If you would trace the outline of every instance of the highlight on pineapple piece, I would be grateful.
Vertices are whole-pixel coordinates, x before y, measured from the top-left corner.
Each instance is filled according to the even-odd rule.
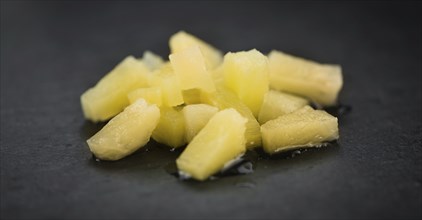
[[[248,51],[244,51],[233,53],[229,52],[224,56],[223,69],[224,82],[226,86],[234,92],[245,105],[249,107],[255,117],[257,117],[263,101],[265,93],[269,90],[269,76],[268,61],[267,57],[255,49]]]
[[[241,155],[246,151],[245,144],[245,137],[244,133],[246,129],[245,125],[248,120],[243,117],[234,109],[225,109],[215,114],[200,132],[196,135],[176,161],[176,163],[180,173],[192,177],[197,180],[204,180],[213,174],[215,174],[231,161]]]
[[[155,105],[149,105],[144,99],[139,99],[139,100],[125,108],[124,111],[119,114],[109,121],[100,131],[90,138],[87,142],[92,153],[98,158],[104,160],[118,160],[134,152],[145,145],[150,139],[150,137],[158,122],[160,117],[160,113],[159,108]]]
[[[340,65],[325,64],[321,64],[308,60],[283,53],[279,51],[272,51],[268,56],[269,60],[270,78],[270,86],[272,89],[284,91],[306,97],[323,106],[331,106],[336,104],[338,94],[342,87],[343,82],[342,75],[342,71]]]
[[[218,86],[216,92],[211,94],[205,93],[201,93],[201,99],[202,103],[204,103],[215,106],[221,110],[229,108],[233,108],[237,111],[244,117],[247,119],[245,135],[247,148],[250,149],[261,146],[261,138],[260,125],[254,116],[251,111],[232,91],[228,89],[224,86]]]
[[[164,61],[161,56],[158,55],[152,52],[147,50],[143,54],[142,60],[145,65],[146,65],[149,70],[149,71],[153,71],[160,68],[164,63]]]
[[[186,145],[185,134],[185,123],[182,111],[179,107],[173,108],[175,107],[164,107],[164,106],[160,108],[160,119],[155,129],[152,134],[152,137],[156,142],[164,144],[170,147],[175,148],[180,147]]]
[[[151,104],[157,104],[155,105],[160,106],[162,105],[162,101],[161,88],[159,87],[148,87],[146,88],[142,88],[136,89],[132,91],[127,95],[130,103],[134,103],[136,100],[141,98]]]
[[[172,53],[177,53],[189,48],[193,46],[198,46],[202,54],[203,54],[207,69],[211,70],[220,65],[223,59],[222,53],[217,49],[200,39],[194,36],[183,31],[179,31],[179,32],[171,36],[169,43],[170,48]]]
[[[89,89],[81,95],[81,104],[85,118],[95,122],[108,120],[122,111],[125,107],[129,105],[129,101],[127,97],[128,93],[136,88],[148,86],[149,70],[142,61],[136,59],[132,56],[128,56],[110,72],[106,75],[93,87]]]
[[[183,108],[182,112],[184,117],[185,123],[185,130],[186,128],[185,137],[187,143],[190,143],[191,141],[207,123],[213,115],[215,115],[219,110],[218,108],[210,105],[204,104],[191,104],[193,105],[188,105]]]
[[[169,56],[170,62],[175,73],[178,77],[180,81],[180,85],[183,90],[194,89],[200,89],[207,92],[215,92],[215,87],[210,72],[207,70],[204,58],[198,46],[193,46],[181,51],[174,53]]]
[[[286,93],[273,90],[269,90],[265,95],[263,103],[260,110],[258,120],[261,125],[268,121],[276,118],[280,116],[294,111],[304,106],[309,104],[308,100],[304,99],[304,98],[293,95]]]
[[[266,152],[271,154],[294,149],[308,147],[315,147],[322,146],[324,142],[335,140],[339,138],[338,127],[338,122],[337,118],[321,110],[315,110],[309,106],[306,106],[291,113],[283,115],[273,120],[271,120],[261,126],[263,148]]]

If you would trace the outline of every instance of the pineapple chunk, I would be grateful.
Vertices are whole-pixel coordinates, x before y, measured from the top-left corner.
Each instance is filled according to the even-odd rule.
[[[285,91],[307,97],[310,99],[323,106],[330,106],[336,104],[337,97],[343,83],[341,67],[339,65],[321,64],[308,60],[293,56],[277,51],[272,51],[269,55],[270,77],[270,87],[273,89]]]
[[[321,110],[315,110],[308,106],[307,106],[288,114],[278,117],[277,119],[271,120],[261,126],[263,149],[268,153],[272,154],[278,152],[299,148],[317,146],[321,146],[323,142],[335,140],[339,138],[338,129],[338,122],[337,118]]]
[[[217,113],[219,109],[215,107],[210,105],[204,104],[191,104],[193,105],[188,105],[184,107],[182,111],[184,116],[186,133],[186,140],[189,144],[191,141],[207,123],[213,115]]]
[[[177,76],[171,71],[170,66],[164,65],[160,70],[154,71],[151,78],[150,82],[151,86],[158,87],[161,89],[162,105],[169,107],[180,105],[184,103],[182,91]]]
[[[188,90],[184,90],[182,91],[184,102],[184,103],[188,105],[193,104],[197,104],[201,103],[201,90],[197,89],[190,89]]]
[[[222,53],[218,50],[205,42],[183,31],[180,31],[172,36],[169,41],[171,53],[177,53],[182,51],[193,46],[198,46],[200,49],[204,57],[206,65],[209,70],[213,69],[217,66],[222,63]]]
[[[269,90],[268,62],[267,57],[258,51],[254,49],[253,50],[234,53],[229,53],[224,56],[223,68],[224,80],[225,85],[235,93],[245,105],[249,107],[256,118],[257,118],[263,101],[265,93]]]
[[[297,96],[277,91],[273,90],[269,90],[264,97],[264,101],[261,107],[259,114],[258,120],[261,125],[268,121],[276,118],[280,116],[294,111],[308,104],[308,100]]]
[[[98,158],[104,160],[118,160],[132,153],[142,147],[149,141],[150,137],[158,122],[160,117],[160,112],[157,106],[153,105],[148,105],[145,100],[140,99],[126,108],[119,114],[109,121],[100,131],[90,138],[87,142],[92,153]]]
[[[245,133],[247,119],[243,118],[235,109],[225,109],[215,114],[201,131],[193,139],[176,161],[177,166],[180,171],[198,180],[205,180],[211,175],[219,171],[229,162],[242,154],[246,151],[245,144]]]
[[[129,101],[127,97],[128,93],[136,88],[148,86],[149,70],[143,63],[132,56],[126,58],[104,77],[93,87],[87,90],[80,98],[83,111],[85,118],[95,122],[108,120],[122,111],[125,107],[129,105]]]
[[[150,51],[145,51],[142,58],[143,63],[147,66],[150,71],[153,71],[160,68],[164,63],[162,57]]]
[[[161,116],[158,124],[156,128],[152,134],[153,139],[158,142],[174,148],[180,147],[186,145],[185,134],[185,124],[183,114],[179,108],[167,107],[160,107],[160,114]]]
[[[211,75],[206,68],[204,59],[202,54],[198,46],[193,46],[182,51],[174,53],[169,56],[170,61],[175,73],[179,77],[181,88],[185,90],[198,88],[207,92],[211,92],[215,91],[215,87]]]
[[[150,87],[146,88],[141,88],[134,90],[128,94],[128,98],[130,102],[130,103],[134,103],[137,99],[142,98],[151,104],[157,104],[155,105],[160,106],[162,105],[162,101],[161,88],[159,87]]]
[[[244,104],[242,102],[235,94],[228,89],[223,86],[218,86],[216,92],[211,94],[207,93],[201,93],[201,102],[204,103],[215,106],[220,109],[233,108],[237,110],[241,115],[247,119],[245,136],[246,140],[246,145],[248,149],[253,149],[251,148],[257,147],[261,145],[261,138],[260,125],[248,107]]]

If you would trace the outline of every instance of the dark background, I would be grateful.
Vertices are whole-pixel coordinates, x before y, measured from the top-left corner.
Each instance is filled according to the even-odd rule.
[[[421,2],[415,2],[262,2],[129,2],[69,1],[58,3],[51,1],[1,1],[1,218],[179,218],[208,218],[231,217],[241,218],[320,219],[417,219],[422,217],[421,84]],[[144,50],[151,50],[165,57],[168,53],[168,37],[179,30],[185,30],[211,43],[225,52],[256,48],[264,53],[277,49],[317,61],[342,64],[344,72],[344,87],[340,95],[341,102],[352,106],[353,110],[340,118],[340,140],[338,145],[311,151],[290,159],[262,159],[252,175],[229,177],[201,183],[180,181],[164,171],[165,165],[176,158],[179,152],[169,152],[167,148],[153,144],[129,157],[114,163],[94,162],[84,141],[100,127],[84,121],[78,97],[127,55],[141,56]]]

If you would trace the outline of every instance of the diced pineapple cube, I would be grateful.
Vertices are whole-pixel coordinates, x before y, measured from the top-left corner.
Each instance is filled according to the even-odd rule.
[[[164,63],[162,57],[150,51],[145,51],[142,58],[143,63],[147,66],[150,71],[153,71],[160,68]]]
[[[273,90],[269,90],[265,95],[263,103],[260,110],[258,120],[261,125],[268,121],[276,118],[280,116],[294,111],[308,104],[308,100],[297,96],[286,93]]]
[[[261,107],[265,93],[269,90],[268,62],[267,57],[258,51],[254,49],[252,50],[233,53],[229,53],[224,56],[223,68],[225,85],[235,93],[245,105],[249,107],[255,117],[258,117],[259,111]]]
[[[148,86],[148,82],[149,72],[147,67],[140,61],[131,56],[126,58],[104,77],[93,87],[87,90],[81,97],[81,104],[85,118],[89,119],[94,122],[107,120],[121,112],[125,107],[129,105],[129,101],[127,97],[128,93],[136,88]]]
[[[319,146],[324,142],[338,139],[339,136],[338,131],[338,122],[337,118],[321,110],[315,110],[308,106],[307,106],[288,114],[283,115],[273,120],[271,120],[261,126],[263,149],[268,153],[272,154],[278,152],[299,148]]]
[[[142,147],[149,141],[150,137],[158,122],[160,117],[160,113],[159,108],[155,105],[148,105],[145,100],[140,99],[129,106],[122,112],[109,121],[100,131],[90,138],[87,142],[92,153],[98,158],[104,160],[118,160],[132,153]]]
[[[142,98],[151,104],[157,104],[155,105],[160,106],[162,105],[162,101],[161,88],[159,87],[150,87],[146,88],[141,88],[134,90],[128,94],[128,98],[130,102],[130,103],[134,103],[137,99]]]
[[[188,105],[184,107],[182,111],[184,116],[186,133],[186,140],[189,144],[191,141],[207,123],[213,115],[217,113],[219,111],[218,108],[210,105],[204,104],[191,104],[193,105]]]
[[[193,139],[176,161],[177,166],[180,171],[198,180],[205,180],[211,175],[217,172],[223,168],[225,164],[239,156],[246,151],[245,144],[245,133],[247,119],[243,118],[235,109],[225,109],[215,114],[206,125]]]
[[[245,136],[246,140],[246,145],[249,150],[255,147],[261,146],[261,138],[260,125],[254,116],[249,108],[244,104],[242,102],[233,92],[223,86],[218,86],[216,93],[201,93],[201,102],[218,107],[220,109],[233,108],[237,110],[241,115],[247,119]]]
[[[200,89],[207,92],[211,92],[215,91],[215,87],[210,73],[207,71],[203,57],[203,56],[198,46],[193,46],[182,51],[174,53],[169,56],[170,61],[175,73],[178,77],[180,81],[181,88],[184,90],[193,89]]]
[[[153,139],[158,142],[174,148],[180,147],[186,145],[185,134],[185,124],[183,114],[180,108],[166,107],[160,107],[160,119],[158,124],[152,134]]]
[[[283,53],[279,51],[272,51],[269,55],[270,77],[270,87],[274,89],[288,92],[307,97],[310,99],[323,106],[328,106],[336,104],[338,94],[343,84],[341,67],[339,65],[321,64],[308,60]]]
[[[213,69],[217,66],[222,63],[222,53],[218,50],[207,43],[199,39],[198,38],[183,31],[180,31],[172,36],[169,41],[171,53],[177,53],[189,48],[193,46],[198,46],[200,49],[204,57],[206,65],[209,70]]]
[[[159,87],[161,89],[162,105],[170,107],[180,105],[184,103],[182,91],[177,77],[174,73],[170,71],[168,66],[164,65],[161,69],[153,72],[150,82],[151,86]]]

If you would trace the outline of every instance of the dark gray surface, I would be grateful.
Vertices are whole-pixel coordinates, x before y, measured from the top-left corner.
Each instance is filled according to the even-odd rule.
[[[421,84],[421,2],[393,3],[302,3],[255,2],[206,3],[181,2],[177,3],[161,2],[153,5],[149,2],[66,2],[59,4],[47,1],[32,3],[28,1],[2,2],[1,8],[1,218],[142,218],[204,218],[227,217],[243,218],[322,219],[416,219],[422,217]],[[245,50],[255,47],[265,53],[274,48],[323,62],[339,63],[343,66],[345,85],[340,97],[341,102],[351,105],[354,111],[340,119],[340,146],[311,151],[291,159],[260,160],[254,174],[220,179],[203,183],[183,182],[166,173],[163,166],[177,157],[177,152],[170,152],[162,146],[149,146],[150,150],[141,152],[115,163],[95,163],[84,141],[98,127],[83,120],[78,97],[129,53],[139,57],[146,48],[165,56],[168,52],[167,41],[170,35],[181,29],[193,33],[225,51]]]

